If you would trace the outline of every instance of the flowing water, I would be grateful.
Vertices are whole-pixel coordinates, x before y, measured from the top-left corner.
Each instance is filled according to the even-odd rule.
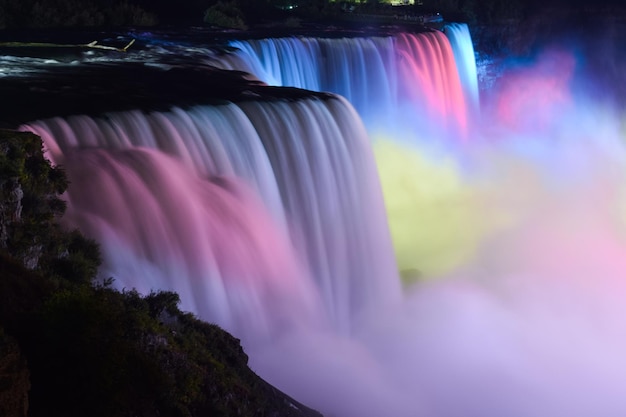
[[[626,260],[624,132],[620,108],[589,89],[593,84],[580,72],[582,57],[566,49],[554,48],[507,71],[487,97],[479,98],[472,41],[465,25],[449,25],[444,32],[336,39],[308,37],[231,41],[236,51],[215,60],[224,68],[244,70],[268,84],[331,92],[339,95],[291,100],[253,100],[152,111],[140,110],[34,120],[22,126],[43,136],[50,159],[65,166],[71,182],[66,222],[100,241],[106,258],[102,276],[113,276],[120,287],[175,290],[182,296],[182,307],[222,326],[242,339],[253,369],[277,387],[327,415],[339,417],[467,417],[626,416],[626,331],[624,301],[626,294]]]

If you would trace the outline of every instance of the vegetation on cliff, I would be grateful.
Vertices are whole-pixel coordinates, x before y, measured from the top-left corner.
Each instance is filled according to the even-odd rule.
[[[244,22],[243,14],[235,2],[224,2],[220,0],[215,4],[209,7],[206,11],[204,17],[204,22],[211,25],[228,28],[239,29],[247,29],[247,26]]]
[[[97,285],[94,280],[100,261],[99,246],[76,231],[66,231],[57,223],[66,206],[59,197],[68,185],[63,171],[45,159],[40,139],[31,133],[0,130],[0,229],[3,233],[0,242],[0,408],[2,415],[24,417],[27,409],[30,417],[221,416],[316,416],[320,415],[298,403],[262,380],[247,367],[247,358],[238,340],[218,327],[201,321],[178,308],[179,295],[169,292],[156,292],[143,296],[133,290],[117,292],[108,281]]]
[[[157,16],[135,2],[123,0],[0,0],[0,29],[11,28],[31,28],[94,27],[127,25],[150,26],[158,23]]]
[[[377,0],[357,1],[315,0],[182,0],[175,2],[161,0],[0,0],[0,28],[27,28],[92,27],[115,26],[152,26],[158,24],[182,24],[200,25],[204,22],[211,25],[241,29],[271,21],[277,22],[295,18],[304,19],[332,19],[349,10],[354,12],[350,15],[397,13],[420,14],[436,12],[461,20],[477,20],[487,23],[497,20],[520,17],[529,1],[520,0],[425,0],[415,5],[392,9],[390,1]]]

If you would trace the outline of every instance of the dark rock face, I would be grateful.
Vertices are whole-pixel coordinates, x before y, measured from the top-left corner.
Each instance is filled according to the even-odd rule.
[[[4,417],[26,417],[28,410],[28,394],[30,386],[29,372],[26,361],[21,352],[17,342],[14,338],[2,333],[0,328],[0,415]]]

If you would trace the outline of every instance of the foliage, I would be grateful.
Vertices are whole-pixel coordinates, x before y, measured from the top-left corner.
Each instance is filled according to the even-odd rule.
[[[43,156],[42,144],[35,135],[28,133],[20,133],[0,132],[0,247],[21,260],[32,269],[38,266],[40,256],[51,239],[57,235],[55,219],[64,212],[65,204],[57,196],[66,189],[67,183],[62,170],[53,168]]]
[[[90,284],[97,273],[101,260],[101,256],[99,246],[95,241],[86,238],[77,230],[60,233],[54,243],[54,246],[48,254],[42,258],[42,269],[51,277],[73,282],[74,283]]]
[[[110,25],[117,26],[153,26],[158,23],[158,19],[154,13],[149,12],[137,5],[128,2],[128,1],[124,1],[106,10],[107,19]]]
[[[0,0],[0,29],[18,27],[46,28],[73,27],[118,26],[128,25],[141,26],[151,26],[157,23],[156,15],[127,0],[116,0],[112,1],[104,0]]]
[[[235,1],[219,1],[207,9],[204,18],[204,22],[210,25],[226,28],[246,30],[247,27],[244,21],[242,13],[238,5]]]
[[[189,313],[182,312],[177,308],[178,295],[170,292],[156,292],[144,297],[134,291],[119,292],[109,287],[81,286],[54,292],[36,313],[20,321],[19,329],[15,329],[29,361],[32,379],[30,417],[76,417],[88,415],[93,417],[158,416],[178,417],[201,416],[256,416],[260,415],[317,416],[314,412],[296,411],[276,390],[260,379],[247,367],[247,357],[236,339],[215,325],[202,322]]]
[[[104,24],[104,14],[90,1],[82,2],[79,0],[38,0],[33,5],[31,11],[31,25],[35,27],[54,27],[99,26]]]
[[[64,171],[58,167],[53,167],[45,157],[40,138],[29,132],[20,132],[0,131],[0,249],[4,250],[8,255],[20,260],[30,269],[37,269],[55,278],[90,283],[95,276],[101,260],[98,244],[86,238],[76,231],[65,232],[59,225],[57,220],[65,213],[66,203],[58,197],[66,190],[68,184]]]
[[[186,354],[178,350],[168,329],[151,315],[148,303],[134,291],[121,293],[110,288],[83,287],[57,292],[44,306],[35,323],[36,330],[28,344],[31,349],[27,350],[33,369],[33,394],[32,416],[47,416],[51,415],[109,417],[128,415],[165,415],[174,417],[191,415],[190,404],[200,396],[200,383],[202,376],[199,369],[186,360]],[[46,349],[33,349],[34,346],[46,346]],[[34,372],[45,367],[45,372]]]

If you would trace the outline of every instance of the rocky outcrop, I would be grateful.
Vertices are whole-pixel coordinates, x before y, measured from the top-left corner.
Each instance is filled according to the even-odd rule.
[[[0,328],[0,416],[7,417],[26,417],[28,410],[28,394],[30,387],[29,372],[26,361],[21,352],[17,341],[13,338],[3,333]]]

